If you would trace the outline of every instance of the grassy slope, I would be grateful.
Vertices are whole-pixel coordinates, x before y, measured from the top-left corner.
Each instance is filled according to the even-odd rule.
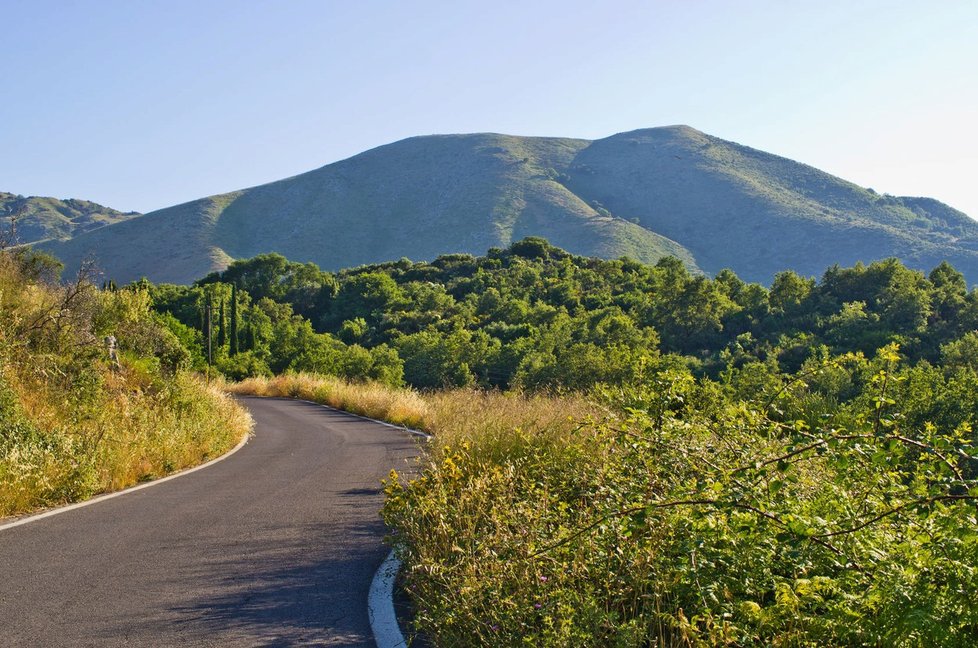
[[[87,282],[69,287],[41,281],[27,275],[12,254],[0,253],[0,517],[84,499],[100,492],[116,490],[206,461],[231,449],[251,429],[248,413],[214,387],[188,372],[163,370],[158,354],[175,352],[176,338],[156,324],[149,310],[149,296],[131,291],[99,291]],[[120,342],[121,368],[114,370],[100,341],[110,333]]]
[[[806,165],[706,135],[686,126],[676,126],[623,133],[598,141],[580,152],[571,165],[567,187],[588,200],[597,200],[617,216],[638,218],[642,225],[682,243],[693,252],[699,265],[710,273],[729,266],[747,280],[769,281],[775,272],[789,268],[815,275],[834,263],[845,265],[897,255],[910,266],[928,269],[947,258],[973,282],[978,281],[978,257],[974,244],[978,223],[934,199],[884,197]]]
[[[203,199],[153,212],[139,218],[120,223],[112,227],[82,235],[67,241],[47,242],[37,246],[55,254],[66,263],[67,274],[71,274],[83,260],[91,258],[97,261],[106,278],[125,283],[145,276],[157,282],[189,283],[218,267],[224,268],[232,260],[212,243],[214,226],[221,213],[238,195],[233,193]]]
[[[403,257],[426,259],[452,252],[484,253],[489,247],[502,246],[529,235],[541,236],[576,254],[610,257],[629,256],[648,263],[670,253],[696,267],[691,254],[678,244],[633,223],[596,211],[553,179],[588,142],[580,140],[511,137],[499,135],[413,137],[292,178],[238,192],[157,211],[129,223],[64,242],[49,243],[43,247],[61,257],[71,270],[87,255],[96,254],[110,277],[123,282],[145,275],[155,281],[190,282],[210,270],[225,266],[229,257],[241,258],[275,250],[296,261],[314,261],[323,268],[335,269]]]
[[[628,222],[600,215],[546,175],[552,169],[565,166],[586,141],[514,137],[494,135],[416,137],[380,148],[300,176],[247,191],[223,213],[216,230],[216,243],[234,257],[249,257],[261,252],[289,250],[286,256],[301,261],[311,260],[326,268],[335,269],[403,257],[426,260],[448,252],[482,253],[491,246],[504,246],[527,235],[543,236],[577,254],[616,256],[628,253],[648,262],[682,249]]]
[[[49,197],[26,197],[0,191],[0,230],[6,231],[9,227],[11,216],[26,208],[18,217],[17,226],[18,241],[24,243],[31,243],[47,239],[66,239],[81,233],[126,220],[138,215],[134,213],[124,213],[89,201],[74,199],[61,200]]]
[[[711,273],[729,266],[746,279],[769,282],[775,272],[788,268],[812,275],[828,266],[898,256],[911,266],[928,270],[946,257],[973,282],[978,281],[978,223],[934,199],[882,196],[797,162],[715,138],[683,125],[624,133],[596,141],[483,134],[416,137],[387,145],[292,178],[159,211],[134,220],[45,246],[74,268],[86,254],[97,254],[113,279],[124,282],[146,274],[151,280],[187,283],[233,259],[274,251],[298,261],[312,261],[329,270],[403,257],[421,260],[452,252],[481,253],[529,235],[542,236],[572,253],[613,258],[626,255],[648,263],[670,253]]]

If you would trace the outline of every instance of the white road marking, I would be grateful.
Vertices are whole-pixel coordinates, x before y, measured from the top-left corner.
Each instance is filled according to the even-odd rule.
[[[407,644],[400,629],[393,603],[393,592],[395,579],[401,564],[392,551],[378,569],[372,581],[368,597],[368,614],[373,635],[378,648],[405,648]]]
[[[304,399],[297,399],[285,397],[279,397],[288,400],[292,400],[317,405],[325,408],[329,410],[339,412],[376,423],[388,427],[401,431],[407,432],[413,435],[421,437],[428,441],[433,436],[421,431],[402,426],[395,425],[388,422],[372,418],[344,410],[339,409],[326,404]]]

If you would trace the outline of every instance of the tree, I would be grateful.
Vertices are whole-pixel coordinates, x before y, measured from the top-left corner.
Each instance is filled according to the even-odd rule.
[[[236,284],[232,284],[230,314],[230,347],[229,351],[231,356],[237,355],[239,351],[238,326],[239,326],[238,317],[238,305],[237,288]]]
[[[803,278],[793,271],[786,271],[777,274],[769,292],[769,301],[771,308],[784,314],[789,315],[795,313],[811,293],[815,286],[815,280]]]
[[[217,345],[219,349],[223,349],[227,342],[227,333],[225,321],[225,303],[223,299],[220,300],[218,319],[218,328]]]

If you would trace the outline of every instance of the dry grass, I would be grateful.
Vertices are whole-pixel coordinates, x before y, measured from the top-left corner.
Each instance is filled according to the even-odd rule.
[[[64,286],[30,278],[12,255],[0,252],[0,517],[85,499],[99,493],[116,490],[202,463],[231,449],[251,430],[250,415],[221,390],[188,373],[163,371],[152,350],[125,352],[120,371],[113,368],[99,342],[100,336],[119,330],[125,325],[140,326],[143,333],[152,333],[154,325],[148,313],[148,301],[131,292],[105,293],[86,283]]]
[[[36,388],[26,391],[14,381],[9,381],[14,392],[30,394],[21,399],[19,415],[35,431],[0,451],[0,516],[24,513],[41,508],[78,501],[100,493],[115,491],[203,463],[230,450],[251,430],[252,422],[249,414],[227,395],[193,375],[181,373],[164,392],[141,391],[124,377],[114,376],[96,405],[84,413],[55,397],[57,392]]]
[[[107,409],[104,418],[122,426],[129,433],[112,435],[101,444],[99,462],[102,467],[100,480],[105,490],[117,490],[133,484],[197,465],[221,455],[233,448],[251,430],[253,423],[249,414],[226,394],[212,386],[207,386],[198,376],[184,375],[171,403],[161,407],[147,403],[145,395],[117,394]]]
[[[396,390],[374,383],[350,383],[334,377],[305,374],[290,374],[270,378],[258,377],[227,385],[227,391],[235,394],[265,397],[283,397],[309,400],[342,410],[415,429],[428,430],[430,425],[430,412],[428,404],[419,393],[409,390]]]
[[[225,389],[230,393],[263,397],[284,397],[308,400],[328,405],[335,408],[433,434],[438,445],[452,445],[477,439],[485,449],[509,444],[516,435],[548,436],[553,440],[564,436],[578,428],[579,422],[599,413],[596,406],[582,397],[574,396],[559,397],[535,396],[465,389],[430,392],[419,392],[408,389],[394,389],[378,383],[352,383],[333,377],[301,373],[283,375],[271,378],[257,377],[226,385]]]

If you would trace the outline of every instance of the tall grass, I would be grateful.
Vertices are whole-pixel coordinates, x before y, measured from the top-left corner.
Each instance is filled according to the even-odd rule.
[[[30,272],[30,258],[0,251],[0,517],[68,503],[156,478],[219,456],[237,444],[252,429],[249,414],[221,390],[176,367],[161,367],[161,356],[179,351],[152,320],[146,300],[134,292],[104,293],[83,280],[65,287]],[[118,334],[125,344],[119,368],[114,366],[101,344],[101,335]]]
[[[429,429],[430,413],[427,402],[417,393],[409,390],[394,390],[379,384],[347,382],[339,378],[302,373],[282,375],[270,378],[262,377],[248,378],[240,382],[227,385],[226,390],[232,394],[303,399],[325,404],[331,407],[415,429]]]
[[[35,509],[78,501],[99,493],[117,490],[199,464],[226,452],[239,442],[252,426],[249,415],[229,397],[191,374],[179,374],[162,392],[145,392],[132,389],[127,378],[118,378],[108,387],[91,414],[79,416],[78,410],[65,409],[48,395],[32,394],[16,414],[23,434],[16,437],[10,433],[11,424],[4,430],[6,437],[0,445],[0,516],[29,512]]]
[[[309,400],[345,411],[426,432],[435,436],[435,448],[477,440],[486,448],[511,443],[514,433],[531,438],[555,440],[578,426],[576,422],[598,412],[597,406],[579,397],[558,398],[464,389],[429,392],[420,392],[408,389],[394,389],[382,384],[350,382],[336,377],[299,373],[271,377],[254,377],[224,386],[229,393],[265,397],[282,397]]]

